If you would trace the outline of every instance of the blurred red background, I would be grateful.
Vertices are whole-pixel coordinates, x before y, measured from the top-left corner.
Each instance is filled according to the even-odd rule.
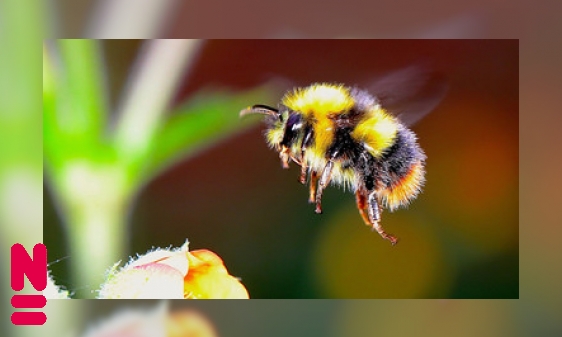
[[[307,201],[307,190],[297,182],[298,168],[282,170],[276,153],[268,149],[263,139],[261,125],[209,148],[175,166],[150,183],[143,191],[131,216],[132,252],[143,252],[154,246],[181,245],[187,237],[192,249],[209,248],[221,256],[232,274],[240,277],[254,298],[518,298],[518,40],[212,40],[207,42],[177,96],[177,102],[182,102],[201,89],[217,88],[235,90],[250,88],[271,79],[282,79],[279,97],[294,84],[303,85],[319,81],[364,85],[381,74],[422,62],[447,78],[449,91],[439,106],[413,128],[428,156],[426,190],[408,209],[383,213],[383,224],[388,231],[400,237],[401,241],[395,248],[364,226],[356,210],[353,195],[331,186],[325,193],[324,214],[316,215]],[[140,43],[136,41],[107,41],[105,45],[112,97],[118,96]],[[276,105],[278,101],[246,103]]]

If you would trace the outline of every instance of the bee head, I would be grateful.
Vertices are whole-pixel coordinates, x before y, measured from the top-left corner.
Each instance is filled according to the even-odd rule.
[[[267,125],[266,138],[270,146],[279,150],[283,147],[290,147],[299,137],[302,132],[304,124],[303,117],[301,113],[291,111],[287,106],[281,104],[279,109],[273,108],[269,106],[259,104],[246,108],[240,112],[240,116],[244,116],[250,114],[259,114],[266,115],[265,122]]]

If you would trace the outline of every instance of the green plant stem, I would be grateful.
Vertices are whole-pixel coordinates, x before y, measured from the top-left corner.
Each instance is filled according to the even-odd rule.
[[[73,278],[74,289],[68,289],[75,292],[74,298],[93,298],[97,294],[91,290],[97,290],[104,278],[107,269],[120,260],[126,258],[127,236],[127,221],[130,199],[126,191],[124,173],[119,167],[112,163],[96,164],[86,161],[73,161],[68,163],[57,177],[62,208],[67,218],[67,230]]]
[[[184,69],[194,58],[200,41],[195,40],[158,40],[147,42],[136,67],[137,71],[130,77],[129,88],[125,95],[118,113],[118,119],[115,134],[115,145],[118,155],[133,176],[137,174],[151,142],[156,131],[161,124],[181,78],[185,75]]]
[[[91,22],[85,34],[87,38],[102,39],[109,39],[124,38],[135,39],[141,37],[145,39],[157,38],[162,35],[168,19],[172,15],[174,10],[179,4],[179,0],[160,0],[158,1],[146,1],[140,6],[131,6],[130,3],[119,1],[98,1],[94,3],[91,18]]]
[[[126,207],[121,210],[108,209],[96,215],[87,212],[75,214],[70,216],[73,226],[68,226],[68,233],[71,244],[69,252],[71,257],[71,264],[73,272],[73,283],[77,287],[71,290],[74,298],[94,298],[97,294],[101,284],[104,280],[106,272],[110,267],[121,259],[125,258],[127,242]]]

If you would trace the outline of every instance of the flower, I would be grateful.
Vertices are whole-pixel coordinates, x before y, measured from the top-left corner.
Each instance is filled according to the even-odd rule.
[[[216,337],[218,335],[213,325],[205,316],[193,309],[184,309],[182,310],[172,311],[167,318],[166,327],[167,337]]]
[[[97,298],[108,299],[179,299],[186,298],[191,299],[226,298],[249,298],[248,292],[239,280],[229,274],[221,258],[210,250],[197,250],[189,252],[187,240],[180,248],[156,249],[131,261],[118,271],[118,263],[109,270],[106,282],[102,286]]]
[[[44,295],[46,299],[70,299],[69,294],[69,292],[62,287],[57,285],[53,279],[53,278],[49,271],[48,275],[46,288],[42,291],[43,297]]]
[[[122,308],[108,317],[98,322],[90,323],[89,328],[80,336],[85,337],[217,337],[218,333],[209,319],[194,309],[182,309],[170,311],[168,302],[161,302],[153,308]]]
[[[101,321],[90,325],[81,337],[168,337],[167,321],[170,317],[168,303],[162,302],[152,309],[124,308],[114,313],[110,316]]]
[[[227,298],[248,299],[249,297],[248,292],[238,279],[230,275],[220,257],[214,253],[208,250],[196,250],[187,254],[190,270],[184,278],[184,289],[186,298],[203,299],[214,298],[229,299]]]

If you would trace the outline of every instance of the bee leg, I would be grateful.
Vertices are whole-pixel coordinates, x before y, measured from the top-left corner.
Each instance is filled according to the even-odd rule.
[[[302,166],[302,163],[300,159],[295,157],[291,155],[290,158],[291,160],[297,164],[297,165]]]
[[[307,126],[304,131],[304,135],[300,150],[301,150],[301,173],[299,181],[303,184],[307,183],[306,182],[306,173],[307,169],[306,154],[306,149],[311,145],[313,137],[313,132],[311,127]],[[311,197],[311,202],[314,202],[314,197]],[[315,181],[314,184],[316,183]]]
[[[301,165],[301,172],[300,176],[299,181],[301,184],[305,184],[306,182],[307,165],[305,160],[302,160]]]
[[[305,184],[306,183],[306,179],[307,167],[308,169],[306,158],[305,159],[306,151],[304,144],[301,147],[301,174],[299,180],[301,184]]]
[[[283,146],[279,154],[280,158],[281,158],[282,166],[284,169],[288,169],[289,167],[289,148]]]
[[[380,223],[381,218],[380,215],[380,209],[376,197],[375,192],[371,192],[368,197],[368,211],[369,219],[373,229],[377,231],[383,238],[389,240],[393,246],[398,242],[398,238],[392,235],[387,233],[383,228]]]
[[[318,175],[316,171],[311,171],[310,178],[310,183],[309,188],[310,186],[309,195],[309,203],[314,203],[316,199],[316,189],[318,177]]]
[[[355,194],[356,196],[356,201],[357,207],[362,218],[366,225],[372,227],[372,224],[365,210],[367,206],[367,200],[366,193],[364,189],[358,189]]]
[[[333,167],[333,161],[330,160],[325,166],[319,181],[317,193],[316,191],[316,208],[315,212],[319,214],[322,213],[321,202],[322,195],[323,191],[325,188],[329,183],[331,179],[331,175]]]

